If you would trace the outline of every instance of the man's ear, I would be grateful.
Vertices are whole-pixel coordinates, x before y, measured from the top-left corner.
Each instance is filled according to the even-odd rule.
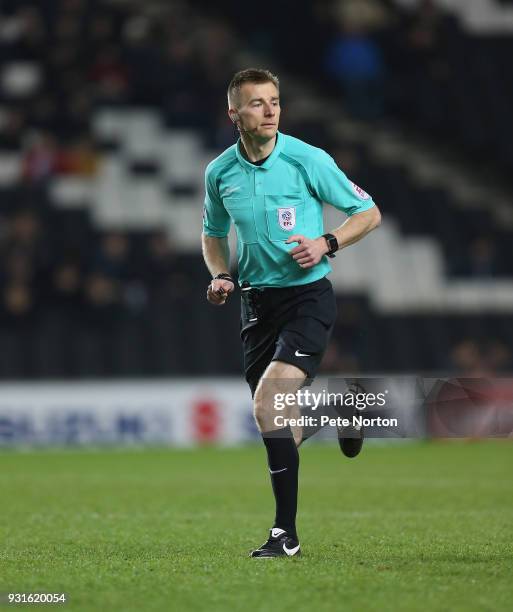
[[[237,125],[237,122],[241,119],[236,111],[229,111],[229,116],[233,124]]]

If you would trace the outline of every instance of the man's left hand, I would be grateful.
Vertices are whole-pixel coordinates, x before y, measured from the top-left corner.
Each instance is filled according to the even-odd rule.
[[[293,248],[289,253],[302,269],[307,269],[316,265],[320,262],[324,255],[328,253],[328,246],[325,238],[321,236],[321,237],[315,239],[311,239],[301,235],[292,235],[287,239],[286,244],[289,244],[293,242],[299,242],[298,246]]]

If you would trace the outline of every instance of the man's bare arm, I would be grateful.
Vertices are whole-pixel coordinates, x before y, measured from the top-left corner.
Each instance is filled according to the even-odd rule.
[[[381,219],[381,215],[378,208],[375,204],[373,207],[365,211],[355,214],[350,217],[340,226],[330,232],[336,237],[339,245],[339,250],[357,242],[374,229],[380,225]],[[327,241],[321,237],[321,240]]]
[[[379,226],[381,219],[381,215],[377,206],[374,206],[368,210],[355,214],[350,217],[340,226],[330,232],[337,238],[339,246],[339,250],[357,242],[374,229]],[[290,254],[303,269],[308,269],[319,263],[324,255],[329,251],[326,240],[322,236],[315,239],[310,239],[300,235],[292,235],[286,242],[288,243],[299,242],[299,245],[291,250]]]
[[[219,238],[208,236],[202,233],[202,249],[204,260],[208,269],[213,277],[222,273],[229,273],[229,263],[230,253],[227,237]],[[207,292],[207,297],[208,301],[216,305],[220,305],[224,304],[229,294],[233,292],[234,288],[234,283],[226,279],[214,279],[209,286]]]
[[[227,273],[229,270],[229,260],[230,254],[227,237],[220,238],[208,236],[203,233],[202,236],[202,250],[205,263],[213,277],[221,273]]]

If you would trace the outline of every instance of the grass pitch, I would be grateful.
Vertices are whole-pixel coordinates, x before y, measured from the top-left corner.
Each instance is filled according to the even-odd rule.
[[[66,592],[69,603],[48,607],[82,611],[226,610],[408,610],[511,610],[513,605],[513,445],[507,442],[459,443],[419,443],[390,446],[369,445],[357,460],[344,459],[336,446],[307,443],[301,450],[299,533],[304,557],[297,559],[256,560],[247,557],[249,550],[265,540],[274,514],[263,446],[224,450],[54,451],[0,453],[0,592]],[[4,606],[26,610],[30,606]]]

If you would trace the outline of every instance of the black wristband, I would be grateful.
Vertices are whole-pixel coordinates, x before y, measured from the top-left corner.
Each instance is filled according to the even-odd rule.
[[[234,280],[233,279],[229,273],[219,273],[213,277],[213,281],[214,280],[218,279],[227,280],[235,284]]]
[[[335,257],[335,253],[338,249],[339,247],[337,238],[332,234],[328,233],[322,235],[325,239],[327,243],[327,245],[329,249],[327,255],[327,256],[331,258]]]

